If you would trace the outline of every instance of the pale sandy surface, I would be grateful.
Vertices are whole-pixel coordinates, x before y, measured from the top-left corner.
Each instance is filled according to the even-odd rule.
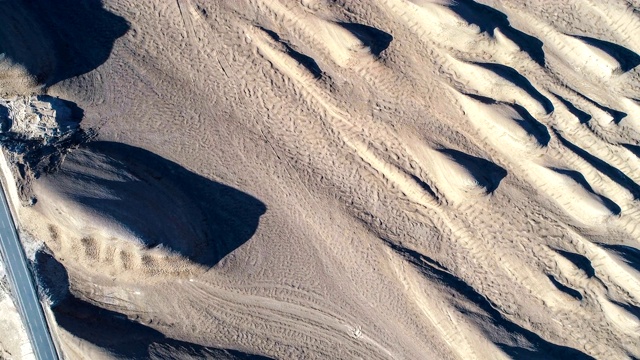
[[[0,359],[4,360],[23,359],[34,359],[27,334],[13,302],[9,295],[9,288],[3,269],[0,269]],[[4,265],[0,262],[0,268]]]
[[[44,240],[55,257],[42,262],[59,270],[47,283],[62,286],[56,308],[61,343],[70,358],[125,357],[244,357],[247,353],[282,359],[361,359],[640,358],[640,49],[640,4],[636,1],[433,1],[421,0],[339,1],[289,0],[209,1],[198,0],[156,1],[107,0],[88,26],[80,26],[60,12],[67,11],[79,19],[86,9],[50,10],[69,24],[59,33],[78,40],[67,45],[77,64],[70,68],[65,58],[29,65],[48,86],[47,93],[75,103],[85,112],[81,127],[97,129],[97,139],[69,153],[58,172],[32,181],[36,206],[21,209],[20,220],[34,237]],[[15,66],[10,79],[16,93],[31,86]],[[67,275],[72,297],[63,295]]]

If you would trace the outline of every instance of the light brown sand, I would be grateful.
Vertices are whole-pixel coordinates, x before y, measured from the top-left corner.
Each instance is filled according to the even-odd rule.
[[[324,1],[320,0],[156,1],[105,0],[105,10],[127,21],[128,32],[115,38],[109,57],[92,71],[53,77],[47,94],[75,102],[86,113],[81,127],[98,129],[98,140],[70,153],[57,173],[34,180],[35,206],[21,209],[21,224],[45,243],[68,272],[71,291],[78,300],[113,312],[96,319],[124,316],[143,327],[133,330],[152,354],[218,354],[223,348],[280,359],[354,359],[640,358],[640,69],[640,4],[626,1],[450,1],[444,0]],[[132,345],[121,339],[101,342],[101,333],[80,337],[81,329],[101,327],[101,322],[66,309],[60,317],[62,346],[74,356],[123,356]]]

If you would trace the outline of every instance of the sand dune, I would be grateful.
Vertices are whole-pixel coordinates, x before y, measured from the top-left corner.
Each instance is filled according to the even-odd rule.
[[[105,142],[92,142],[72,152],[54,175],[48,176],[34,184],[34,192],[51,200],[40,205],[40,212],[47,221],[51,247],[59,256],[71,257],[96,271],[95,276],[125,276],[138,274],[134,270],[156,276],[167,273],[179,276],[204,270],[199,267],[211,267],[252,235],[265,206],[256,199],[225,186],[205,179],[189,172],[178,165],[143,150],[121,144]]]
[[[608,199],[596,194],[581,174],[573,170],[561,169],[550,169],[542,167],[536,170],[539,171],[541,180],[549,184],[542,187],[551,194],[558,203],[570,213],[590,225],[604,221],[608,218],[619,213],[621,209],[614,203]]]
[[[4,117],[1,137],[23,198],[31,196],[19,210],[23,232],[45,244],[36,259],[41,286],[55,314],[57,339],[68,358],[207,358],[354,359],[486,359],[491,358],[640,359],[640,102],[640,5],[625,1],[522,2],[505,0],[389,0],[374,2],[255,0],[221,2],[181,0],[175,2],[110,0],[77,6],[66,0],[55,6],[44,1],[0,2],[0,18],[13,26],[0,28],[0,117]],[[61,129],[66,112],[49,109],[75,108],[74,129],[83,135],[70,142],[48,134]],[[19,157],[16,142],[49,139],[49,146]],[[17,104],[39,115],[35,122],[15,111]]]

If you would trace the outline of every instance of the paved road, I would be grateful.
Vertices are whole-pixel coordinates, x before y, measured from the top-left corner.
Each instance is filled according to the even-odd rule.
[[[0,186],[0,236],[0,243],[7,274],[11,283],[19,306],[19,310],[27,330],[35,356],[40,360],[54,360],[58,358],[40,302],[30,273],[28,269],[23,249],[18,237],[2,186]]]

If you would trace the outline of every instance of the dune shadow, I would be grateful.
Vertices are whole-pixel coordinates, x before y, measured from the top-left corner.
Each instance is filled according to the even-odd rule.
[[[535,138],[538,143],[543,146],[547,146],[551,139],[549,132],[546,126],[534,118],[523,106],[516,104],[507,104],[514,109],[522,119],[512,119],[515,121],[528,133]],[[487,97],[474,94],[465,93],[465,95],[470,97],[484,104],[491,105],[500,103],[497,100]]]
[[[102,308],[69,295],[64,301],[52,309],[58,326],[77,337],[106,350],[120,358],[133,359],[148,359],[179,358],[265,360],[270,358],[263,356],[241,352],[236,350],[215,348],[169,338],[158,331],[137,321],[131,320],[124,314]]]
[[[538,141],[541,145],[546,146],[550,143],[551,137],[548,130],[546,126],[533,117],[523,106],[516,104],[510,104],[522,118],[524,120],[516,120],[522,127]]]
[[[362,24],[342,22],[338,24],[340,25],[350,32],[366,45],[367,45],[375,56],[379,56],[381,52],[388,48],[393,39],[392,35],[386,32],[376,28]]]
[[[423,180],[419,177],[412,174],[410,174],[410,177],[425,191],[430,195],[434,197],[438,197],[437,196],[431,187]]]
[[[0,51],[13,61],[24,66],[40,83],[49,86],[65,79],[87,73],[102,65],[109,57],[115,41],[129,30],[129,25],[125,19],[103,8],[102,2],[98,0],[75,1],[71,0],[19,0],[17,1],[0,1],[0,43]]]
[[[611,302],[619,306],[637,318],[640,319],[640,307],[628,303],[617,301],[610,299]]]
[[[66,158],[59,171],[48,179],[54,188],[65,188],[67,197],[102,219],[109,219],[119,226],[125,228],[148,248],[161,247],[210,268],[250,239],[257,229],[261,215],[265,214],[266,206],[256,198],[232,187],[217,182],[192,172],[176,163],[144,149],[116,142],[95,141],[84,144]]]
[[[129,318],[124,314],[99,307],[77,297],[69,291],[69,276],[64,266],[53,257],[43,251],[38,251],[35,262],[38,283],[41,290],[50,300],[51,306],[57,325],[73,335],[108,351],[119,358],[134,359],[194,358],[205,359],[265,360],[270,358],[230,349],[214,348],[168,338],[157,330]]]
[[[636,157],[640,158],[640,146],[636,145],[628,144],[620,144],[634,154]]]
[[[631,70],[640,64],[640,55],[629,49],[620,45],[606,41],[585,36],[580,36],[574,35],[573,37],[577,38],[592,46],[597,48],[603,51],[615,59],[620,65],[620,71],[625,72]]]
[[[440,149],[438,151],[451,157],[456,162],[469,170],[478,183],[486,189],[486,192],[490,193],[496,190],[501,182],[507,175],[507,171],[503,168],[492,162],[482,158],[477,157],[452,149]]]
[[[552,168],[552,170],[558,173],[566,176],[570,178],[581,186],[585,189],[599,198],[605,206],[610,211],[615,215],[620,214],[621,208],[614,202],[610,199],[606,197],[595,192],[594,190],[588,182],[580,172],[573,170],[557,168]]]
[[[528,79],[509,66],[493,63],[486,63],[476,62],[475,64],[488,70],[493,72],[504,79],[505,79],[517,86],[521,88],[534,99],[539,102],[547,113],[551,113],[554,109],[552,102],[535,88]]]
[[[592,118],[593,117],[589,114],[581,110],[576,107],[569,101],[557,94],[553,93],[552,93],[567,109],[567,110],[577,118],[580,123],[581,124],[585,124],[589,122]]]
[[[461,279],[449,272],[438,262],[413,250],[398,246],[388,241],[385,241],[388,245],[405,258],[424,274],[426,278],[445,285],[461,296],[463,300],[473,303],[489,316],[487,320],[494,326],[504,329],[515,338],[525,339],[530,347],[518,346],[518,342],[506,344],[504,339],[493,339],[494,343],[510,356],[514,358],[541,359],[566,359],[589,360],[593,358],[577,349],[552,343],[544,339],[534,332],[522,327],[503,316],[489,300]],[[462,314],[469,313],[465,308],[457,308]],[[429,264],[438,264],[437,268]],[[478,316],[471,313],[470,316]]]
[[[599,245],[606,249],[615,253],[628,265],[639,272],[640,272],[640,250],[636,248],[630,246],[624,245],[613,245],[600,243]]]
[[[321,69],[315,60],[311,57],[297,51],[292,48],[290,44],[280,38],[280,36],[275,32],[260,26],[260,29],[266,33],[274,40],[280,43],[284,46],[286,50],[288,55],[295,60],[304,67],[317,79],[321,78],[323,73]]]
[[[448,7],[455,12],[467,22],[478,26],[482,32],[487,32],[489,35],[494,36],[494,30],[497,28],[508,38],[518,45],[522,51],[526,52],[536,63],[543,67],[545,66],[545,55],[543,49],[543,42],[537,38],[527,34],[511,26],[507,15],[489,6],[470,0],[458,0]]]
[[[47,252],[41,250],[35,253],[34,269],[35,277],[40,292],[40,296],[48,299],[50,304],[54,306],[63,301],[69,296],[69,279],[68,274],[63,265]]]
[[[621,171],[613,166],[595,156],[591,155],[590,153],[578,146],[577,146],[566,139],[556,131],[556,135],[562,144],[589,163],[599,171],[608,177],[622,187],[628,190],[634,198],[636,200],[640,199],[640,186],[633,180],[626,175]]]
[[[578,93],[578,95],[599,109],[605,112],[611,116],[612,120],[615,124],[619,124],[624,118],[629,115],[625,112],[614,109],[608,107],[599,103],[583,94],[584,93]]]
[[[584,256],[579,254],[563,250],[555,249],[555,251],[569,261],[575,266],[585,272],[586,275],[590,278],[595,276],[595,270],[592,265],[590,260]]]
[[[578,291],[561,283],[552,275],[548,274],[547,277],[554,286],[560,291],[576,299],[581,301],[583,298],[582,294]]]

